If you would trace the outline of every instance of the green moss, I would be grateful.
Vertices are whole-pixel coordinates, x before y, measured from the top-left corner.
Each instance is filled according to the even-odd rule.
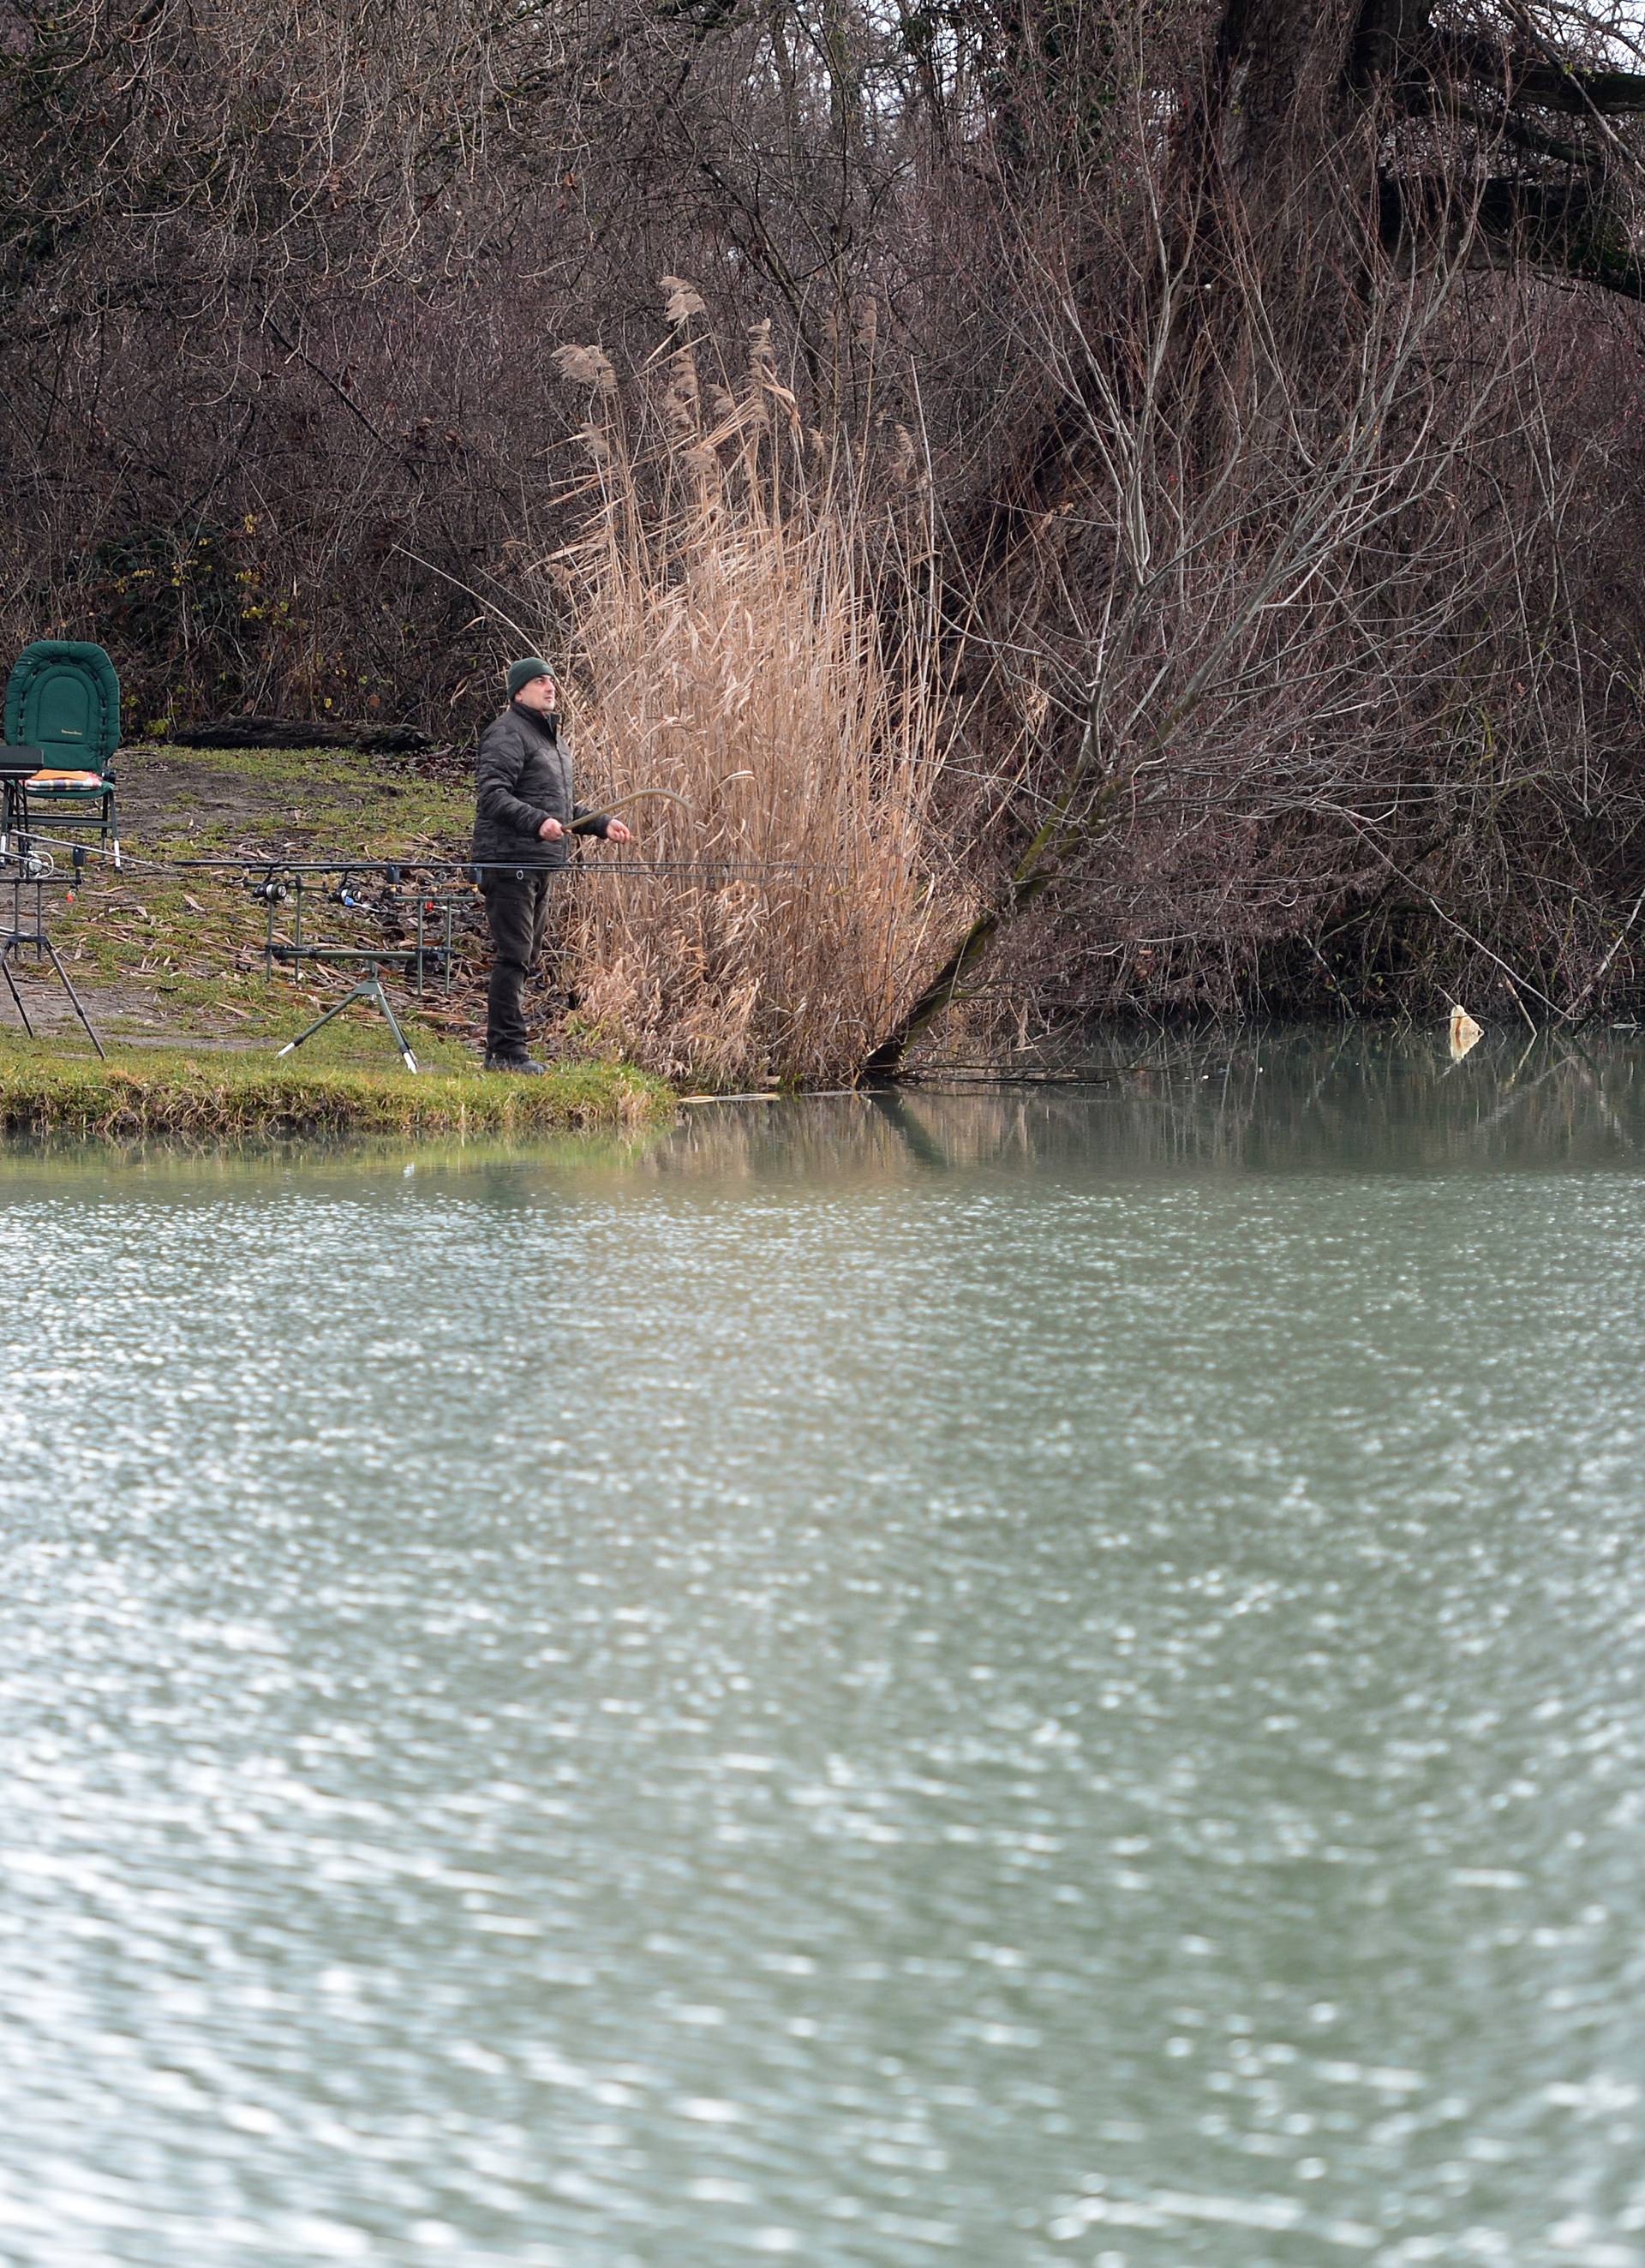
[[[625,1065],[587,1062],[557,1064],[538,1079],[437,1068],[419,1075],[364,1067],[356,1060],[296,1067],[290,1059],[222,1050],[112,1047],[105,1062],[83,1047],[0,1036],[0,1131],[131,1141],[158,1135],[201,1142],[308,1136],[437,1136],[461,1140],[562,1131],[635,1129],[662,1121],[672,1111],[672,1095],[658,1082]]]

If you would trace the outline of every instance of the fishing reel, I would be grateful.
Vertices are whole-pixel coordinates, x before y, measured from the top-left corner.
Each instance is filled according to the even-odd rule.
[[[290,885],[283,877],[273,873],[246,876],[244,884],[253,899],[271,906],[286,903],[290,895]]]
[[[386,911],[386,902],[401,887],[402,873],[399,864],[390,862],[371,870],[373,879],[381,884],[379,894],[374,897],[365,895],[351,873],[345,870],[336,886],[326,894],[331,901],[349,909],[380,914]]]

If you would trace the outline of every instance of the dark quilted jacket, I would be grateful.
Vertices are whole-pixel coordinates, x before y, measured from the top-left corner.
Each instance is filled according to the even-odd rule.
[[[537,833],[545,817],[555,817],[567,828],[586,811],[573,801],[571,752],[557,734],[558,716],[541,718],[513,702],[482,731],[476,762],[476,814],[472,855],[477,865],[509,870],[556,868],[567,863],[571,847],[566,836],[545,841]],[[587,831],[604,836],[606,823],[601,820]]]

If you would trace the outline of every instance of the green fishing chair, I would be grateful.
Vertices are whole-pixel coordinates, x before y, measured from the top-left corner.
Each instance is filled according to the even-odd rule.
[[[11,674],[4,699],[5,740],[41,749],[42,770],[26,784],[30,818],[41,828],[83,827],[97,828],[105,847],[115,834],[115,756],[120,742],[120,685],[108,653],[92,643],[48,639],[26,646]]]

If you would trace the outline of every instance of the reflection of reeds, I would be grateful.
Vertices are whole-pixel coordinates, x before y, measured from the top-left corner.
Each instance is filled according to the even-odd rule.
[[[1443,1039],[1360,1028],[1293,1031],[1231,1042],[1217,1035],[1115,1039],[1098,1086],[1029,1090],[1017,1086],[956,1093],[935,1082],[891,1093],[765,1108],[709,1108],[684,1114],[680,1126],[646,1154],[637,1170],[660,1178],[731,1182],[785,1176],[813,1188],[894,1183],[935,1171],[1024,1167],[1076,1175],[1371,1171],[1584,1164],[1638,1156],[1645,1140],[1645,1047],[1593,1039],[1578,1050],[1553,1034],[1522,1049],[1481,1042],[1464,1079],[1454,1075]]]
[[[872,509],[843,452],[819,469],[819,438],[791,431],[792,401],[756,346],[738,392],[704,380],[695,347],[682,339],[664,361],[635,438],[628,406],[599,384],[589,438],[599,506],[584,536],[549,563],[574,612],[577,724],[586,792],[662,786],[686,799],[689,816],[660,803],[636,812],[637,857],[701,870],[587,884],[572,901],[567,971],[589,1022],[651,1071],[720,1086],[848,1080],[948,951],[966,909],[951,864],[934,855],[930,807],[942,762],[941,682],[923,507]]]

